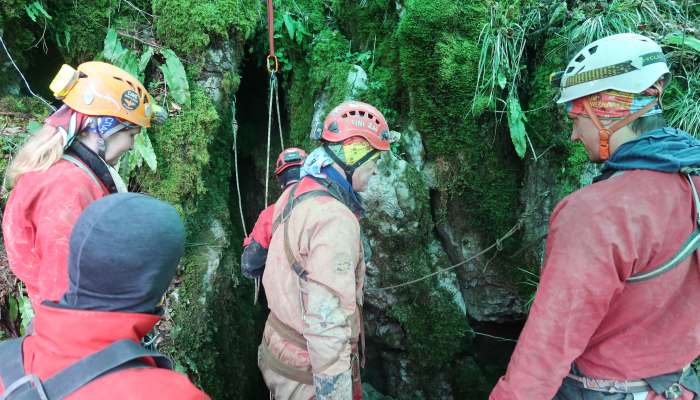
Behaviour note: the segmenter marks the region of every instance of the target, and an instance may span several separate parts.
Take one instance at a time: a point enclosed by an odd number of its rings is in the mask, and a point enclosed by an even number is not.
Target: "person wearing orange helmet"
[[[359,222],[364,210],[357,193],[365,190],[371,176],[376,174],[378,156],[389,150],[393,136],[381,112],[369,104],[349,100],[339,105],[328,114],[318,135],[322,142],[306,159],[301,169],[301,180],[285,190],[274,206],[274,222],[265,271],[262,280],[270,310],[259,349],[259,366],[267,386],[274,397],[280,399],[361,399],[362,394],[359,375],[362,322],[361,312],[365,269],[364,255]]]
[[[274,204],[270,204],[260,213],[251,233],[245,238],[243,244],[244,248],[241,258],[241,271],[244,276],[252,279],[259,278],[263,274],[269,245],[272,234],[271,230],[273,223]],[[295,183],[299,180],[300,169],[307,155],[304,150],[297,148],[288,148],[281,152],[277,158],[275,172],[278,182],[283,190]]]
[[[95,200],[111,193],[126,191],[126,187],[113,167],[122,155],[133,146],[134,138],[142,129],[150,127],[153,121],[162,121],[166,116],[139,80],[121,69],[103,62],[85,62],[75,69],[65,64],[49,86],[63,105],[46,119],[44,126],[31,136],[15,155],[6,172],[6,180],[12,189],[4,213],[2,225],[4,241],[10,268],[25,285],[34,309],[43,300],[57,301],[67,288],[67,272],[68,238],[74,223],[83,209]]]

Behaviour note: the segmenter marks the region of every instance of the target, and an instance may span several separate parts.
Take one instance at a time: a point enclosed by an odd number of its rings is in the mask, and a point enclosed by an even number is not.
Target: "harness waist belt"
[[[292,367],[286,364],[273,355],[264,340],[259,347],[259,355],[261,363],[266,366],[271,370],[288,379],[308,385],[313,385],[313,374],[310,369],[301,369]]]
[[[577,382],[585,389],[610,393],[637,393],[650,391],[651,389],[648,383],[642,380],[622,381],[594,378],[569,374],[568,378]]]

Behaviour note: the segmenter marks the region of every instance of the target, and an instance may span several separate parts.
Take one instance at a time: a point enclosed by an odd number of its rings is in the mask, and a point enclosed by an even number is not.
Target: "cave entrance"
[[[256,53],[247,56],[242,63],[240,85],[236,95],[236,113],[235,117],[238,124],[237,142],[238,154],[238,183],[240,187],[244,222],[249,234],[259,214],[265,207],[265,177],[266,171],[268,118],[269,74]],[[269,168],[269,184],[268,204],[272,204],[281,193],[274,175],[274,163],[282,149],[273,102],[273,117],[270,141]],[[280,93],[280,113],[282,117],[282,125],[283,133],[287,132],[286,119],[286,110],[283,93]],[[234,225],[240,226],[240,211],[234,213]],[[238,211],[238,199],[237,194],[233,193],[232,198],[234,208]],[[235,185],[235,171],[233,171],[232,177]]]

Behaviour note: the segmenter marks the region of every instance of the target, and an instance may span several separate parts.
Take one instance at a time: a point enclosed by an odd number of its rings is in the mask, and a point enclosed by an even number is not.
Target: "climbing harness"
[[[680,399],[683,395],[684,389],[696,394],[700,391],[700,385],[693,369],[688,366],[680,370],[671,373],[654,376],[637,380],[615,380],[594,378],[586,376],[580,372],[577,366],[573,364],[570,372],[563,383],[553,400],[575,398],[583,398],[593,400],[604,400],[610,398],[620,398],[620,394],[632,395],[634,399],[646,399],[649,393],[654,393],[668,400]]]
[[[172,369],[172,362],[165,356],[157,352],[147,350],[134,341],[126,339],[115,342],[103,349],[87,356],[70,365],[43,381],[33,374],[25,374],[22,346],[25,336],[1,342],[0,347],[0,376],[5,390],[0,400],[55,400],[62,399],[98,378],[111,373],[131,368],[146,368],[151,366],[138,359],[145,357],[153,358],[158,368]]]
[[[691,189],[696,212],[696,219],[695,217],[696,226],[689,236],[676,253],[666,262],[648,271],[634,274],[625,280],[629,283],[635,283],[645,281],[656,277],[675,268],[684,260],[695,252],[700,246],[700,198],[692,178],[691,174],[684,174],[688,180]]]

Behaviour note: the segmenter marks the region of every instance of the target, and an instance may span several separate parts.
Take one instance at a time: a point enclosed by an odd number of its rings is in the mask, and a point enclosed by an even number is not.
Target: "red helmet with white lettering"
[[[368,141],[373,148],[382,151],[390,150],[391,136],[388,125],[382,113],[372,106],[366,103],[355,101],[346,101],[335,107],[327,116],[324,123],[321,139],[333,143],[342,142],[347,139],[353,137],[361,137]]]

